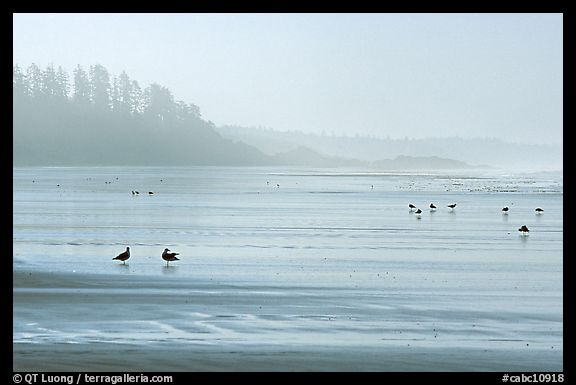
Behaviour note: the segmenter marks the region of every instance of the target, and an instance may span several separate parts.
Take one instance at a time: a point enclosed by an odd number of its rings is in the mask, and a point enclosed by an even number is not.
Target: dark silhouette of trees
[[[140,165],[195,164],[226,164],[243,165],[270,164],[271,159],[253,147],[222,138],[215,130],[213,123],[202,119],[198,106],[175,99],[171,91],[163,86],[155,83],[143,88],[124,71],[119,76],[111,75],[105,67],[98,64],[90,66],[88,72],[78,64],[72,73],[72,85],[68,73],[61,67],[56,68],[51,64],[43,70],[33,63],[24,71],[17,65],[13,65],[13,101],[14,163],[22,165],[45,164],[57,165],[112,164]]]
[[[43,75],[41,69],[33,62],[27,69],[26,74],[26,78],[27,84],[29,91],[30,96],[34,99],[42,98],[43,82]]]
[[[28,83],[27,78],[18,65],[14,65],[13,68],[13,99],[21,99],[29,96],[30,92]]]
[[[103,111],[108,111],[111,107],[111,92],[110,77],[108,71],[101,65],[97,64],[90,67],[89,73],[90,81],[90,97],[91,101],[98,110]]]
[[[78,65],[74,71],[74,86],[73,101],[78,104],[83,105],[88,105],[90,102],[90,82],[87,74],[85,70],[79,65]]]

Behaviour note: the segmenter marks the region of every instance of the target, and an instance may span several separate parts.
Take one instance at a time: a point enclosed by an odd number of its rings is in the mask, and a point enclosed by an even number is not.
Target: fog
[[[563,136],[563,14],[13,14],[13,64],[25,75],[32,63],[45,73],[48,68],[68,74],[66,89],[69,103],[74,100],[74,72],[80,65],[91,82],[91,68],[99,66],[106,69],[109,110],[114,110],[114,84],[123,72],[140,85],[143,99],[152,94],[146,88],[153,84],[168,92],[169,104],[179,101],[195,110],[195,126],[202,125],[206,135],[221,143],[214,146],[215,151],[230,154],[228,147],[240,137],[212,132],[218,127],[266,127],[281,133],[297,131],[309,136],[304,146],[313,147],[316,136],[373,138],[415,144],[418,140],[458,138],[480,144],[475,153],[495,151],[493,147],[481,148],[486,141],[495,140],[503,143],[498,151],[518,145],[544,145],[530,149],[553,155],[553,164],[561,163]],[[45,145],[59,145],[51,127],[58,127],[65,139],[70,137],[56,122],[52,126],[38,123],[46,120],[41,111],[54,112],[49,103],[38,109],[29,104],[14,107],[28,121],[14,127],[16,149],[24,151],[31,160]],[[422,153],[421,147],[413,147],[402,151],[383,146],[379,159],[388,159],[398,155],[451,156],[460,161],[483,163],[483,157],[472,158],[452,153]],[[125,131],[118,137],[131,140],[137,155],[131,153],[133,162],[140,164],[157,141],[150,132],[148,138]],[[47,120],[71,122],[71,116],[82,115],[81,109],[66,109]],[[183,134],[162,135],[167,145],[186,146],[177,136],[191,134],[182,127]],[[249,163],[264,159],[256,149],[238,144],[243,148],[237,153],[251,153]],[[497,165],[520,161],[519,157],[528,147],[522,147],[511,160],[499,155]],[[26,141],[43,130],[48,139],[40,144]],[[324,154],[359,158],[354,154],[338,153],[322,148],[314,149]],[[99,152],[115,152],[118,144],[109,144]],[[91,111],[98,118],[87,126],[101,124],[104,115]],[[200,161],[200,156],[195,162],[214,164],[223,163],[217,160]],[[77,151],[89,158],[81,145]],[[29,132],[21,134],[21,127],[28,127]],[[290,150],[288,145],[274,151]],[[83,140],[88,143],[90,129]],[[190,157],[177,162],[191,162]],[[269,154],[271,149],[259,148]]]

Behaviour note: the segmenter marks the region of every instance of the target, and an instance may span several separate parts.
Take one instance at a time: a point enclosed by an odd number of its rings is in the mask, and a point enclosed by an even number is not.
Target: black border
[[[415,0],[398,3],[384,3],[375,1],[320,3],[315,4],[292,1],[281,1],[255,2],[232,1],[167,3],[149,2],[140,2],[132,4],[115,4],[62,1],[38,3],[19,2],[11,4],[10,11],[2,24],[7,28],[12,22],[12,13],[67,13],[71,12],[92,13],[180,13],[187,12],[198,13],[215,12],[238,13],[308,13],[358,13],[369,12],[404,13],[563,13],[564,25],[564,52],[569,54],[576,49],[574,24],[567,5],[568,1],[527,1],[517,0],[468,2],[464,0],[434,1]],[[453,382],[465,384],[502,384],[502,372],[385,372],[383,373],[367,373],[376,376],[377,380],[383,380],[390,383],[440,383]],[[571,257],[564,258],[564,357],[563,364],[564,384],[574,383],[574,362],[573,353],[575,344],[573,331],[574,319],[571,311],[574,305],[574,299],[571,275]],[[235,373],[233,378],[228,377],[229,373],[209,373],[210,380],[231,380],[235,381],[250,380],[270,381],[280,379],[290,381],[300,378],[303,373],[263,373],[259,372]],[[576,67],[572,55],[564,55],[564,83],[564,91],[571,103],[576,85],[574,74]],[[304,373],[313,380],[327,377],[348,382],[368,379],[361,373],[315,373]],[[174,384],[187,383],[203,378],[207,373],[151,373],[147,375],[172,375]],[[9,158],[3,164],[10,164],[12,160],[12,147],[7,151],[2,152]],[[12,188],[12,171],[6,167],[6,177]],[[4,283],[7,287],[13,278],[6,277],[10,270],[6,267]],[[571,116],[566,114],[564,124],[573,127]],[[10,383],[14,383],[12,375],[18,373],[9,368]],[[76,374],[67,372],[56,372],[51,374],[57,375]],[[4,293],[12,293],[12,288],[5,287]],[[120,374],[113,372],[93,373],[115,375]],[[12,342],[12,336],[2,340]],[[508,375],[518,375],[522,373],[509,372]],[[5,322],[6,335],[10,332]],[[6,212],[6,219],[12,217]],[[9,190],[5,187],[4,192]]]

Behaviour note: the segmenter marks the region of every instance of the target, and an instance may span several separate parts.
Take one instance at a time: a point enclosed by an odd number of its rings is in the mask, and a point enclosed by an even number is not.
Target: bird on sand
[[[544,211],[542,208],[538,207],[535,209],[536,214],[542,214]]]
[[[528,235],[529,230],[526,225],[523,225],[517,230],[520,231],[522,235]]]
[[[410,203],[408,206],[409,206],[410,210],[411,211],[417,208],[416,207],[416,206]]]
[[[429,207],[431,211],[435,211],[437,207],[432,203],[431,203]]]
[[[415,212],[417,218],[420,219],[421,217],[422,210],[421,209],[417,209]]]
[[[502,208],[502,213],[504,214],[508,214],[509,209],[506,205],[506,207]]]
[[[124,265],[126,263],[124,262],[130,258],[130,248],[128,247],[126,247],[126,251],[123,252],[117,256],[112,259],[115,260],[119,260],[123,262]]]
[[[162,254],[162,258],[167,262],[167,266],[169,266],[169,262],[172,261],[176,261],[180,259],[175,256],[180,254],[171,252],[170,251],[168,248],[165,248]]]
[[[456,206],[458,204],[451,204],[446,206],[453,210]]]

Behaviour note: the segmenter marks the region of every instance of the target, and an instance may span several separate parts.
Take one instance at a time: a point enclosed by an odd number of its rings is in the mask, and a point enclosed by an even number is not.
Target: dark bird
[[[139,191],[135,191],[135,194],[138,195],[139,195]]]
[[[422,212],[422,210],[421,209],[417,209],[415,212],[416,215],[419,220]]]
[[[508,207],[504,207],[503,209],[502,207],[502,212],[503,214],[507,214],[509,210],[509,209]]]
[[[132,195],[134,196],[135,195],[135,191],[132,190]]]
[[[167,266],[169,266],[169,262],[172,261],[176,261],[180,259],[175,256],[180,254],[178,253],[177,253],[169,252],[171,251],[167,248],[166,247],[162,254],[162,258],[167,262]]]
[[[408,206],[409,206],[410,210],[411,211],[417,208],[416,207],[416,206],[410,203]]]
[[[128,247],[126,247],[126,251],[123,252],[117,256],[112,259],[115,260],[119,260],[123,262],[124,265],[126,263],[124,262],[130,258],[130,248]]]
[[[521,234],[526,235],[527,235],[527,234],[530,230],[528,229],[526,225],[523,225],[517,230],[521,232]]]
[[[153,195],[155,193],[151,191],[148,192],[149,195]]]
[[[457,205],[458,204],[451,204],[446,206],[453,210]]]
[[[430,206],[429,206],[432,211],[436,210],[437,207],[432,203],[431,202]]]
[[[538,214],[542,214],[544,211],[542,208],[538,207],[535,209],[535,212]]]

